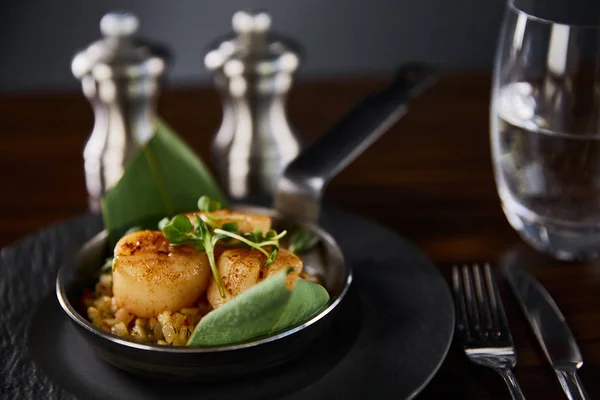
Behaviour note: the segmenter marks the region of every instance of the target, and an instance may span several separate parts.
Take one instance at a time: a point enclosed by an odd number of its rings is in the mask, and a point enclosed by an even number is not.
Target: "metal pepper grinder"
[[[138,148],[152,137],[154,130],[155,107],[160,81],[166,69],[168,54],[166,47],[135,37],[139,24],[137,17],[133,14],[112,12],[105,15],[100,22],[100,27],[103,37],[75,55],[72,61],[72,73],[82,82],[83,92],[92,105],[95,119],[93,130],[83,152],[86,182],[89,198],[89,208],[94,211],[100,211],[102,197],[122,176],[128,163]]]
[[[214,73],[214,81],[222,99],[223,109],[223,121],[214,139],[212,147],[212,162],[222,185],[231,198],[239,200],[272,198],[277,178],[288,163],[296,157],[301,149],[301,142],[288,123],[284,102],[292,84],[293,75],[300,63],[299,46],[291,40],[270,32],[271,18],[266,12],[239,11],[234,14],[232,21],[234,34],[214,44],[205,56],[205,67]]]

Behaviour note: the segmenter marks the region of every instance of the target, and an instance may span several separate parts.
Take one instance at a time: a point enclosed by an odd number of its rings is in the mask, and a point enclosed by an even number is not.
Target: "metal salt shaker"
[[[83,92],[92,105],[95,119],[93,130],[84,149],[84,160],[86,183],[89,196],[89,208],[94,211],[100,211],[102,197],[122,176],[128,163],[138,148],[151,138],[154,132],[155,105],[159,89],[160,81],[166,69],[168,53],[165,47],[135,37],[139,24],[137,17],[129,13],[113,13],[106,14],[101,20],[100,27],[103,37],[75,55],[72,61],[72,73],[82,82]]]
[[[299,46],[289,39],[269,32],[271,18],[267,13],[239,11],[234,14],[232,22],[234,34],[214,44],[205,56],[205,67],[214,73],[214,81],[222,99],[223,107],[223,121],[214,139],[212,147],[212,162],[221,183],[228,195],[234,199],[271,199],[277,179],[287,164],[297,156],[301,149],[301,142],[288,123],[285,108],[285,100],[291,86],[293,75],[300,63]]]

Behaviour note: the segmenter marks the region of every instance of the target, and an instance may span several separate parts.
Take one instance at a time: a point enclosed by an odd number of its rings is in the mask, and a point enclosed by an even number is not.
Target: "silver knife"
[[[552,366],[567,397],[572,400],[588,399],[582,384],[576,372],[584,363],[574,337],[558,307],[544,287],[529,274],[522,269],[512,265],[506,265],[504,269],[506,277],[520,304],[547,358]]]

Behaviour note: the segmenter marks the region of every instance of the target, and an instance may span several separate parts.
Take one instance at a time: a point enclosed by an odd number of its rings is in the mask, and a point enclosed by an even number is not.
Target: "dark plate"
[[[292,362],[250,379],[224,384],[176,384],[133,377],[99,360],[63,314],[52,293],[56,271],[73,250],[101,228],[98,217],[87,216],[47,229],[3,250],[0,256],[0,294],[9,307],[0,314],[0,357],[9,361],[0,366],[0,393],[8,398],[69,398],[63,388],[80,398],[103,399],[154,399],[193,395],[204,399],[251,398],[261,399],[285,397],[292,399],[317,398],[367,398],[388,399],[408,398],[419,392],[435,373],[445,357],[452,338],[454,319],[452,299],[446,282],[429,260],[411,244],[392,232],[362,218],[335,210],[327,209],[323,225],[337,240],[354,269],[355,277],[352,290],[344,303],[335,326],[315,342],[310,351]]]

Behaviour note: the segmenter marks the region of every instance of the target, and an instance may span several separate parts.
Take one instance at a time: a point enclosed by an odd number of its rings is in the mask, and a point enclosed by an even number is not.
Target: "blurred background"
[[[5,93],[78,89],[80,84],[71,74],[70,63],[74,53],[100,37],[99,22],[103,14],[112,10],[124,10],[134,12],[141,21],[140,35],[167,43],[176,55],[168,77],[169,87],[208,82],[209,76],[202,63],[206,47],[218,37],[231,31],[231,17],[235,11],[245,8],[265,8],[273,17],[273,29],[298,40],[306,50],[306,58],[298,75],[301,79],[345,75],[364,75],[388,71],[400,62],[408,60],[428,61],[444,69],[491,69],[504,4],[504,0],[422,0],[418,1],[398,0],[301,0],[246,0],[210,1],[186,0],[173,1],[151,0],[89,1],[67,0],[43,1],[0,1],[0,13],[3,22],[0,26],[0,91]]]

